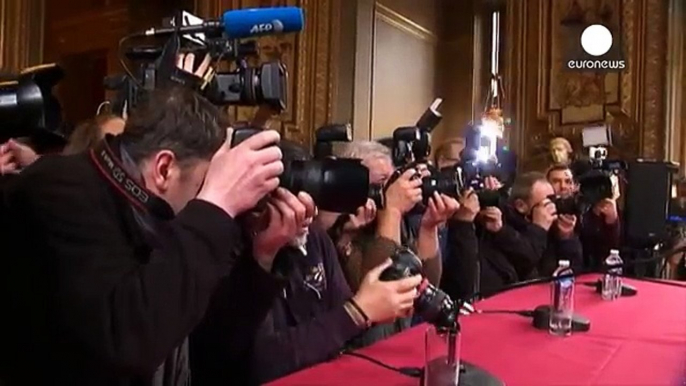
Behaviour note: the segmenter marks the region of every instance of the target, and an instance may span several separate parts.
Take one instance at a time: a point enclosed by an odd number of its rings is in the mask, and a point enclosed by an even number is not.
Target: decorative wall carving
[[[337,41],[340,21],[338,15],[342,0],[196,0],[196,11],[206,17],[216,17],[223,10],[254,7],[289,6],[299,6],[305,10],[305,29],[297,34],[268,36],[259,39],[261,61],[280,59],[285,63],[289,71],[288,100],[287,110],[276,119],[270,121],[270,128],[277,129],[287,138],[297,141],[308,146],[312,144],[314,129],[330,121],[332,115],[336,92],[336,70],[338,52],[333,43]],[[240,107],[229,109],[235,120],[249,120],[257,109]]]
[[[547,166],[547,146],[550,139],[559,136],[569,138],[578,153],[581,149],[581,129],[595,122],[603,122],[611,126],[615,135],[615,156],[630,158],[641,157],[662,159],[665,154],[664,142],[666,38],[667,3],[663,0],[509,0],[506,12],[505,74],[510,112],[513,122],[512,146],[520,156],[522,170],[539,169]],[[607,24],[617,26],[623,52],[628,68],[618,75],[603,75],[592,72],[582,73],[570,73],[562,70],[563,60],[562,50],[567,42],[561,22],[578,16],[579,12],[588,23],[602,19]],[[572,7],[577,7],[581,10],[573,11]]]
[[[42,63],[43,39],[44,0],[0,0],[0,69],[12,72],[16,72],[26,67]]]

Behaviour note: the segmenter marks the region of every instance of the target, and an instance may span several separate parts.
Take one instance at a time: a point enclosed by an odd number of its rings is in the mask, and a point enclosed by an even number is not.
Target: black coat
[[[8,217],[0,235],[2,244],[3,305],[1,359],[6,384],[95,385],[150,385],[155,371],[203,318],[211,296],[221,280],[231,275],[236,291],[249,288],[254,292],[251,298],[228,295],[237,310],[245,311],[237,315],[245,325],[257,324],[264,316],[279,290],[279,283],[266,273],[251,259],[239,259],[241,232],[235,221],[217,206],[195,199],[172,220],[159,225],[155,239],[158,245],[152,246],[144,236],[131,208],[117,190],[103,179],[87,155],[72,156],[44,156],[4,189],[4,215]],[[254,334],[250,329],[240,330],[241,325],[226,333],[234,338],[234,351],[239,352],[251,345]]]
[[[568,259],[575,269],[580,269],[582,262],[582,246],[577,236],[567,240],[559,240],[553,231],[549,232],[529,222],[510,207],[504,206],[503,211],[504,225],[498,233],[492,233],[472,224],[455,221],[449,222],[448,250],[443,271],[442,286],[448,294],[456,298],[466,299],[477,292],[484,296],[492,295],[510,284],[542,276],[550,275],[557,266],[557,260]]]

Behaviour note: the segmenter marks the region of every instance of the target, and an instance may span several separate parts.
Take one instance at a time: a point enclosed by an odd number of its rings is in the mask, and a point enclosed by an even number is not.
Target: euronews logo
[[[570,50],[570,57],[567,62],[567,68],[571,70],[586,71],[600,71],[611,72],[620,71],[626,68],[626,62],[622,57],[620,40],[615,41],[611,32],[606,26],[599,24],[594,24],[580,30],[576,39],[577,45]]]

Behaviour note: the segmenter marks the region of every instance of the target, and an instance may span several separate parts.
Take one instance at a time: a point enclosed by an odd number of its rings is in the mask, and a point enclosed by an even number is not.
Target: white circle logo
[[[602,25],[598,24],[590,25],[581,33],[581,46],[586,53],[593,56],[601,56],[607,53],[613,45],[613,38],[609,29]]]

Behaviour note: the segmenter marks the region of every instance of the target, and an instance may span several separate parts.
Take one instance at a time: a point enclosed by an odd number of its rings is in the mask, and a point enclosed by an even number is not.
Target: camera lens
[[[349,159],[321,159],[323,160],[300,161],[294,161],[286,163],[284,172],[281,177],[281,186],[294,193],[304,191],[311,195],[317,206],[322,210],[343,213],[355,213],[356,209],[366,203],[369,194],[368,169],[357,160]]]
[[[266,104],[275,107],[280,111],[285,110],[287,101],[287,72],[281,63],[275,62],[263,64],[260,68],[255,70],[253,90],[255,105]]]

